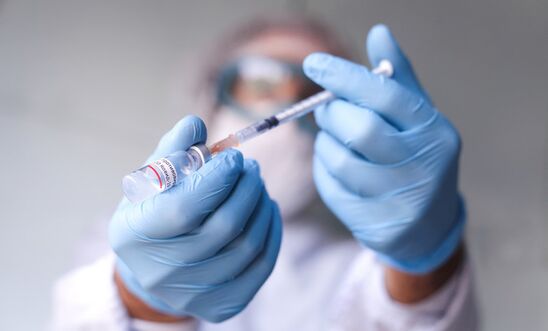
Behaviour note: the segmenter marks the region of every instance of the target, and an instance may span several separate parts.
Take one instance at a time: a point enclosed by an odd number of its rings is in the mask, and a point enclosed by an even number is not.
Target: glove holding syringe
[[[180,182],[186,176],[197,170],[212,157],[216,154],[228,148],[235,147],[280,125],[302,117],[314,110],[315,108],[336,98],[330,91],[325,90],[300,101],[272,116],[254,123],[209,146],[201,144],[193,146],[185,151],[179,151],[152,162],[125,176],[122,181],[123,191],[128,200],[135,203],[142,201],[152,196],[169,189]],[[371,72],[390,78],[393,74],[393,66],[388,60],[384,60]]]

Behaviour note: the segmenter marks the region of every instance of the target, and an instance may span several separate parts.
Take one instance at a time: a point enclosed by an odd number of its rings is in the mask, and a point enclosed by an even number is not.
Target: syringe
[[[325,90],[300,101],[272,116],[254,123],[207,147],[202,144],[195,145],[184,151],[178,151],[144,166],[123,177],[122,185],[125,196],[132,202],[139,202],[168,189],[179,183],[184,177],[197,170],[214,155],[230,147],[235,147],[280,125],[304,116],[319,106],[337,98],[332,92]],[[372,70],[373,73],[389,77],[393,76],[393,65],[387,60],[382,60],[377,67]]]

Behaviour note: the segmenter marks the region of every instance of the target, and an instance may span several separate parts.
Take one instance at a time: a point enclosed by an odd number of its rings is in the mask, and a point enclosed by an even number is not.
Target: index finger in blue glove
[[[396,81],[372,73],[365,67],[325,53],[313,53],[304,60],[303,68],[307,76],[315,82],[336,95],[353,103],[376,111],[388,122],[400,130],[407,130],[427,122],[435,112],[428,104],[424,98],[414,93]]]
[[[175,126],[162,137],[155,150],[145,163],[149,163],[177,151],[186,150],[193,145],[200,143],[205,143],[207,136],[207,130],[203,121],[198,117],[193,115],[186,116],[175,124]]]
[[[252,299],[270,275],[274,267],[279,251],[282,238],[282,225],[278,208],[274,203],[268,235],[262,251],[245,270],[234,279],[213,288],[192,302],[192,306],[196,308],[196,316],[207,320],[211,322],[220,322],[227,319],[243,310]],[[216,303],[214,306],[211,305],[212,301]]]
[[[386,25],[378,24],[369,31],[366,44],[367,52],[371,66],[377,66],[382,60],[386,60],[390,61],[394,68],[394,72],[391,78],[397,81],[410,90],[422,97],[431,104],[430,100],[428,96],[421,86],[413,70],[410,62],[401,49],[398,43]]]
[[[362,197],[370,197],[379,196],[414,184],[424,172],[416,163],[413,159],[406,160],[397,164],[384,165],[374,164],[364,159],[341,144],[325,132],[320,132],[317,136],[315,144],[315,162],[321,162],[326,170],[344,186],[348,190],[353,193]]]
[[[255,209],[247,222],[246,227],[240,235],[219,251],[213,256],[204,260],[195,262],[184,266],[184,272],[177,275],[177,280],[188,285],[205,286],[215,286],[235,278],[238,275],[263,251],[272,220],[273,208],[274,204],[270,199],[265,190],[258,194],[260,199]],[[186,242],[184,246],[180,245],[173,248],[179,251],[184,249],[191,250],[197,246]],[[231,221],[230,219],[218,220],[215,221]],[[212,270],[223,271],[221,272],[212,272]],[[198,245],[203,245],[203,243],[198,243]]]
[[[175,238],[169,241],[162,241],[162,245],[171,247],[172,251],[171,256],[175,262],[188,264],[207,259],[216,254],[235,239],[246,227],[250,219],[260,200],[262,191],[264,191],[264,185],[260,177],[258,165],[256,161],[244,160],[244,168],[237,182],[229,195],[203,222],[201,226],[188,235]]]
[[[195,172],[184,178],[181,183],[166,191],[140,203],[126,206],[125,217],[132,229],[139,234],[149,238],[171,238],[188,232],[198,227],[209,214],[215,210],[228,196],[237,182],[243,169],[243,156],[238,150],[229,149],[219,154]]]
[[[412,151],[397,134],[398,130],[387,123],[375,112],[358,106],[343,100],[335,100],[325,105],[321,106],[316,109],[314,113],[316,122],[320,128],[328,133],[353,151],[359,154],[371,162],[375,163],[384,164],[396,163],[405,159],[411,155]]]

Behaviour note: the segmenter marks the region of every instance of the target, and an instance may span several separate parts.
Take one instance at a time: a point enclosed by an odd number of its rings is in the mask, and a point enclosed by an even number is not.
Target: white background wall
[[[50,288],[54,280],[71,266],[75,245],[99,219],[108,217],[120,197],[120,177],[144,160],[162,133],[187,112],[193,112],[193,95],[187,92],[196,59],[228,27],[265,10],[302,9],[320,16],[336,27],[345,40],[361,52],[366,30],[377,21],[389,24],[412,59],[419,74],[441,111],[445,112],[460,129],[464,142],[461,182],[469,207],[469,243],[478,281],[477,286],[484,316],[485,330],[539,330],[548,328],[548,257],[547,233],[548,103],[548,2],[539,0],[384,1],[369,0],[279,2],[242,0],[223,1],[92,1],[58,0],[54,1],[0,0],[0,172],[4,176],[0,188],[0,330],[41,330],[49,315]]]

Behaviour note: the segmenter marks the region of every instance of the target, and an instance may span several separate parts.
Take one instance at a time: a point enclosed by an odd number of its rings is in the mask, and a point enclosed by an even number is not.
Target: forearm
[[[461,244],[449,259],[439,267],[431,272],[419,275],[406,273],[389,266],[385,266],[384,273],[384,278],[387,291],[391,298],[401,303],[410,304],[418,302],[425,299],[443,287],[459,269],[463,262],[465,253],[464,244]]]

